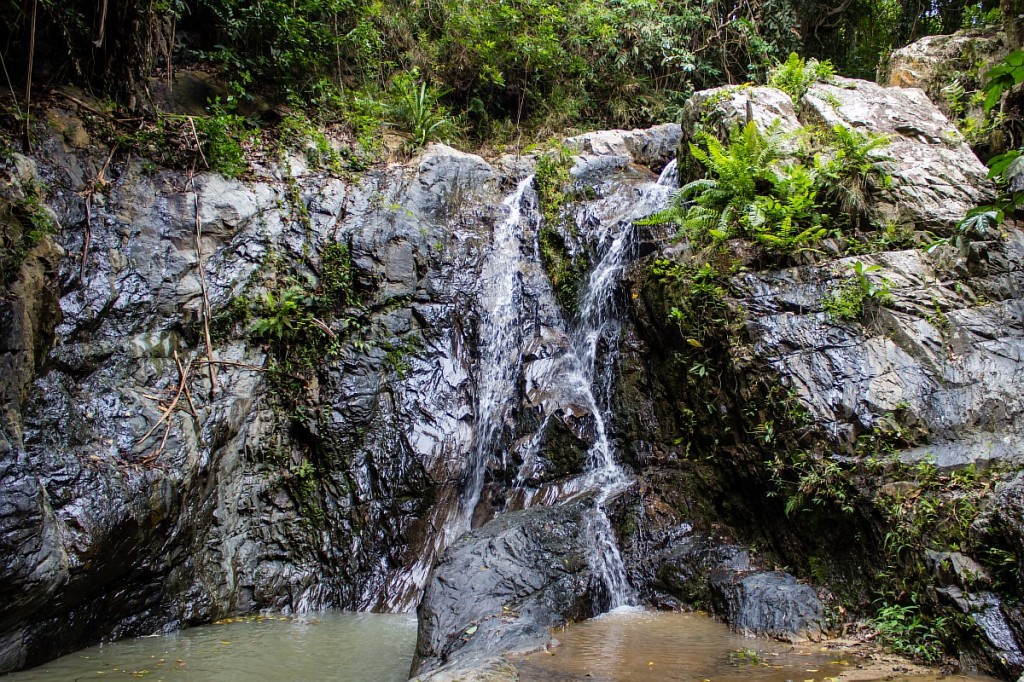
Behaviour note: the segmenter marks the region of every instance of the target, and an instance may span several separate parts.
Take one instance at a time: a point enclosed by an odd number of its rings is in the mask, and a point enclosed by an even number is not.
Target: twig
[[[192,132],[196,142],[196,147],[198,152],[203,161],[205,167],[209,168],[209,164],[202,150],[202,145],[198,136],[197,130],[195,126],[193,116],[188,116],[187,118],[191,127]]]
[[[83,242],[80,267],[80,282],[84,283],[86,277],[87,267],[87,258],[91,241],[92,234],[91,227],[91,201],[98,184],[105,183],[104,175],[117,149],[117,142],[112,147],[105,162],[95,177],[88,183],[85,198],[86,220],[86,231]]]
[[[214,363],[216,359],[214,355],[212,341],[209,327],[210,313],[210,306],[201,249],[201,233],[200,198],[195,186],[194,171],[190,171],[189,180],[195,203],[195,241],[203,304],[203,324],[208,363],[208,371],[211,384],[210,394],[212,398],[217,392],[218,387]]]
[[[86,278],[87,262],[87,256],[89,251],[91,239],[91,208],[92,190],[86,194],[85,200],[86,222],[86,230],[83,242],[80,267],[80,282],[84,284]]]
[[[179,371],[180,376],[185,383],[184,388],[184,393],[190,409],[191,414],[195,418],[199,418],[186,380],[186,372],[182,365],[176,350],[173,353],[174,359]]]
[[[187,371],[191,366],[191,362],[186,367],[186,373],[182,373],[176,393],[174,397],[166,408],[162,408],[162,415],[152,427],[136,443],[140,445],[148,439],[161,424],[167,421],[167,428],[170,429],[170,424],[169,417],[177,405],[185,389],[187,378]],[[166,440],[166,433],[164,437],[164,443]]]
[[[34,66],[34,58],[36,38],[36,29],[38,0],[33,0],[30,24],[30,40],[25,89],[26,111],[23,144],[25,153],[31,151],[31,95],[32,81]]]

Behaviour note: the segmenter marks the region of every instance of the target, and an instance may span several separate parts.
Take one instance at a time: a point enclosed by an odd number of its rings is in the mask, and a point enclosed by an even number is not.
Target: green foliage
[[[251,136],[243,116],[233,113],[235,101],[231,98],[223,102],[218,98],[209,104],[209,116],[195,118],[195,125],[203,143],[203,155],[209,169],[231,178],[237,178],[248,170],[243,145]]]
[[[537,158],[534,181],[537,189],[540,207],[544,220],[538,235],[539,251],[542,263],[554,288],[559,304],[570,314],[575,313],[587,265],[582,253],[573,255],[565,238],[577,237],[577,229],[575,221],[569,213],[569,208],[576,195],[570,172],[573,161],[570,151],[562,145],[557,144],[552,152],[540,154]]]
[[[767,82],[769,86],[782,90],[791,96],[794,102],[798,102],[803,96],[814,82],[830,82],[835,74],[835,70],[831,62],[827,60],[820,62],[813,58],[806,60],[799,57],[796,52],[791,52],[786,61],[778,64],[769,71]]]
[[[698,242],[708,239],[722,241],[735,237],[751,239],[775,255],[787,254],[811,248],[832,229],[856,223],[866,207],[866,194],[882,179],[881,164],[884,159],[876,151],[889,141],[881,136],[867,136],[837,125],[831,132],[812,135],[803,130],[799,135],[811,141],[811,148],[798,151],[795,158],[785,159],[786,142],[797,139],[781,133],[777,122],[762,133],[754,121],[734,130],[725,144],[709,133],[699,135],[697,144],[690,144],[689,153],[707,169],[708,177],[687,183],[678,193],[674,208],[681,226],[681,233]]]
[[[5,189],[0,192],[0,293],[10,285],[18,275],[22,264],[29,253],[46,235],[56,233],[57,225],[45,203],[47,189],[45,185],[35,180],[24,181],[16,178],[14,169],[0,167],[0,180],[5,182]]]
[[[411,135],[410,144],[413,149],[421,148],[430,141],[446,139],[452,135],[456,128],[454,119],[439,102],[445,93],[421,80],[418,70],[396,75],[392,82],[391,119]]]
[[[309,164],[312,169],[323,169],[335,174],[339,174],[346,170],[345,155],[333,145],[321,129],[308,118],[300,113],[291,113],[283,118],[277,128],[281,145],[302,150]]]
[[[983,106],[987,113],[1001,103],[1004,94],[1010,91],[1024,82],[1024,49],[1012,52],[1002,59],[1000,63],[993,67],[984,74],[986,82],[983,88],[984,96]]]
[[[994,203],[972,208],[957,225],[953,235],[937,240],[931,248],[946,244],[963,247],[978,238],[992,238],[1007,217],[1015,215],[1024,208],[1024,147],[996,155],[988,161],[989,172],[988,177],[997,183],[998,195]],[[984,96],[984,108],[987,114],[1003,101],[1004,95],[1024,83],[1024,50],[1019,50],[1011,53],[985,74]]]
[[[848,514],[853,512],[856,493],[848,474],[842,465],[832,458],[802,451],[787,453],[778,453],[768,463],[768,469],[777,490],[787,491],[785,506],[785,512],[788,516],[800,511],[808,511],[808,505],[819,507],[831,505]]]
[[[892,302],[891,283],[885,278],[875,281],[867,276],[882,269],[880,265],[865,266],[863,262],[857,261],[849,265],[853,272],[852,276],[844,280],[822,303],[823,309],[832,320],[857,320],[863,316],[865,300],[880,306],[886,305]]]
[[[569,149],[560,144],[556,144],[552,153],[540,154],[537,158],[535,169],[535,180],[541,209],[546,224],[554,224],[560,222],[562,218],[562,210],[571,201],[571,188],[572,178],[570,172],[572,165],[572,157]]]
[[[320,265],[318,274],[299,274],[277,257],[269,257],[259,280],[251,282],[248,289],[262,289],[262,293],[237,297],[214,317],[211,331],[221,338],[227,338],[236,333],[246,334],[265,344],[271,352],[274,369],[293,378],[308,375],[322,362],[338,353],[346,341],[353,341],[351,334],[359,329],[363,306],[354,290],[348,249],[345,244],[333,243],[326,246],[320,254]]]
[[[922,615],[920,607],[916,603],[905,605],[883,603],[879,608],[872,622],[885,644],[895,652],[920,659],[926,662],[935,663],[940,660],[943,650],[943,645],[948,636],[948,619],[944,617],[928,618]]]

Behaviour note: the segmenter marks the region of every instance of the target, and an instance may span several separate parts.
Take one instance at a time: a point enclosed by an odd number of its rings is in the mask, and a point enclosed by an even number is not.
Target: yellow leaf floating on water
[[[222,640],[221,639],[220,644],[225,645],[230,645],[231,643],[231,642],[226,640]]]

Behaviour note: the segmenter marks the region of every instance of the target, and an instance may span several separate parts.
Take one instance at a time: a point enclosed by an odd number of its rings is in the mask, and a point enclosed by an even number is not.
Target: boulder
[[[538,507],[502,515],[456,541],[438,561],[418,609],[419,631],[413,673],[425,679],[464,679],[454,673],[492,665],[494,659],[504,653],[531,651],[546,645],[551,627],[594,615],[596,589],[584,546],[579,540],[584,534],[592,502],[585,500],[557,507]]]
[[[786,641],[820,640],[826,630],[823,606],[813,588],[797,581],[794,576],[784,572],[759,570],[752,564],[748,550],[724,540],[697,533],[683,539],[662,554],[654,586],[692,607],[705,608],[745,635],[769,637]]]
[[[979,106],[969,100],[969,93],[980,88],[984,73],[1010,51],[1003,34],[993,29],[966,29],[947,35],[925,36],[910,44],[892,52],[887,60],[880,65],[877,82],[883,85],[922,89],[947,117],[968,116],[980,123],[984,120],[984,113]],[[954,100],[950,88],[955,83],[966,92],[959,97],[959,112],[950,107]]]
[[[971,208],[994,200],[993,184],[987,178],[988,170],[976,157],[957,130],[920,89],[887,87],[864,81],[836,78],[834,83],[815,83],[801,100],[800,117],[803,122],[830,127],[840,125],[865,133],[884,134],[890,143],[879,152],[888,158],[885,168],[891,180],[871,207],[872,222],[880,227],[891,223],[921,231],[929,230],[941,235],[948,235]]]

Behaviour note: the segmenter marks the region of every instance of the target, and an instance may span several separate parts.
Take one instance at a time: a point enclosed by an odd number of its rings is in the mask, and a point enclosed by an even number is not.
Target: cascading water
[[[679,181],[678,163],[676,159],[672,159],[665,167],[662,171],[657,182],[658,185],[670,187],[678,187]]]
[[[464,530],[471,527],[473,514],[482,492],[487,460],[504,425],[506,413],[513,404],[521,360],[522,257],[523,205],[534,179],[532,174],[520,182],[515,192],[503,202],[509,209],[509,215],[495,227],[492,244],[482,268],[480,302],[482,317],[479,331],[480,357],[477,399],[477,430],[475,447],[468,467],[462,502],[462,518]]]
[[[625,218],[598,225],[597,241],[600,257],[589,276],[575,324],[568,324],[559,310],[551,284],[539,268],[539,246],[523,248],[528,232],[540,233],[533,221],[539,221],[530,175],[504,202],[509,215],[495,227],[492,243],[481,272],[477,412],[475,444],[467,471],[458,518],[446,525],[445,535],[451,538],[473,526],[473,516],[482,495],[487,467],[509,423],[509,412],[517,405],[519,380],[523,367],[524,339],[531,327],[536,338],[543,337],[542,327],[550,326],[566,340],[549,360],[558,368],[543,375],[543,392],[555,396],[562,413],[585,414],[591,421],[592,441],[586,455],[585,472],[541,495],[522,494],[518,507],[558,503],[581,494],[592,495],[596,505],[588,521],[587,545],[590,568],[604,583],[609,609],[630,604],[632,593],[605,504],[628,485],[630,480],[619,466],[607,431],[620,325],[616,308],[616,290],[629,260],[633,241],[632,221],[665,207],[670,191],[670,183],[646,183],[639,187]],[[535,433],[521,436],[523,471],[531,468],[547,420],[554,418],[548,413]],[[529,298],[542,311],[526,310]],[[520,483],[528,477],[521,473]]]
[[[625,570],[612,527],[604,507],[605,503],[628,484],[628,479],[616,461],[611,443],[608,438],[606,422],[610,415],[609,402],[620,325],[614,313],[614,292],[627,263],[632,230],[627,224],[614,240],[590,275],[580,308],[579,322],[574,332],[574,351],[587,385],[593,406],[597,437],[588,454],[588,476],[597,491],[595,512],[590,520],[592,537],[589,558],[592,568],[602,579],[608,592],[609,607],[613,609],[629,603],[632,592],[627,580]],[[604,355],[599,358],[599,346],[605,345]]]

